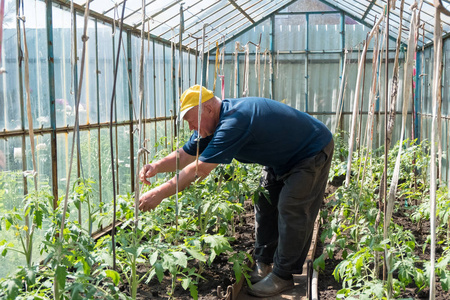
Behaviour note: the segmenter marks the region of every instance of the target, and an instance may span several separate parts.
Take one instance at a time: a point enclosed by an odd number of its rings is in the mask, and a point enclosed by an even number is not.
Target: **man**
[[[293,274],[300,274],[310,246],[314,222],[321,204],[328,177],[334,145],[331,134],[324,124],[307,114],[276,101],[263,98],[220,99],[214,96],[212,92],[196,84],[181,95],[180,117],[189,123],[189,130],[195,130],[190,139],[179,151],[179,165],[182,170],[179,175],[179,190],[186,188],[198,177],[204,179],[218,164],[231,162],[234,158],[245,163],[257,163],[265,166],[261,183],[269,192],[269,200],[262,196],[255,206],[256,220],[255,268],[251,274],[252,287],[248,293],[260,297],[269,297],[294,287]],[[176,193],[176,177],[142,195],[139,208],[145,212],[153,209],[164,199]],[[158,173],[175,171],[176,151],[157,162],[144,166],[140,173],[140,180],[149,185],[147,178],[154,176]],[[198,109],[200,88],[202,92],[201,123],[198,128]],[[195,161],[198,135],[201,137],[200,142],[198,168]]]

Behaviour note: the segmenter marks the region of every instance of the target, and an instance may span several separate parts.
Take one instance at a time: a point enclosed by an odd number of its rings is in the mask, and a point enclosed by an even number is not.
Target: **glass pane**
[[[3,36],[3,40],[0,51],[1,55],[0,60],[0,87],[0,131],[7,130],[21,129],[22,125],[22,121],[20,117],[20,97],[18,69],[18,49],[15,8],[15,1],[7,0],[4,7]]]
[[[275,49],[280,51],[293,50],[291,51],[300,50],[305,50],[306,46],[306,18],[304,15],[288,16],[277,16],[275,19]]]
[[[333,11],[335,10],[322,2],[317,0],[297,0],[297,1],[285,9],[284,9],[280,12],[298,12],[317,11]]]

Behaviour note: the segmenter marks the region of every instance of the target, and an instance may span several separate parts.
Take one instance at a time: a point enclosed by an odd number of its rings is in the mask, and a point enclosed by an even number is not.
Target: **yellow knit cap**
[[[185,90],[187,91],[184,91],[180,98],[181,105],[180,108],[180,112],[179,116],[181,120],[188,111],[192,108],[199,105],[199,102],[200,86],[201,88],[202,97],[201,102],[203,103],[209,100],[214,97],[214,96],[213,92],[199,85],[195,85]]]

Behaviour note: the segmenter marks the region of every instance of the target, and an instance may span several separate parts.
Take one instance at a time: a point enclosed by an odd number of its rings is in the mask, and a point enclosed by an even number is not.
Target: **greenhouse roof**
[[[125,3],[124,21],[126,25],[138,30],[142,29],[143,19],[146,33],[149,27],[151,34],[165,40],[179,42],[179,36],[181,19],[180,14],[180,7],[183,6],[184,31],[182,35],[182,43],[184,47],[195,48],[197,38],[202,37],[202,27],[206,26],[205,30],[206,34],[205,43],[212,46],[217,42],[231,38],[254,24],[266,19],[272,14],[277,12],[288,13],[303,13],[308,10],[302,11],[302,6],[306,7],[309,1],[305,0],[194,0],[187,1],[177,0],[129,0],[121,0],[116,2],[112,0],[90,0],[90,9],[110,20],[119,20],[122,15],[122,10]],[[326,5],[328,11],[342,11],[350,17],[363,24],[371,27],[380,16],[387,5],[387,0],[319,0]],[[407,31],[411,17],[411,7],[416,1],[421,7],[420,17],[423,28],[418,46],[429,44],[433,41],[434,13],[433,0],[405,0],[404,3],[402,41],[407,40]],[[395,9],[391,10],[390,19],[390,36],[397,37],[400,24],[400,12],[399,8],[401,1],[389,1],[395,4]],[[450,31],[450,17],[442,14],[443,34],[447,35]],[[73,0],[78,7],[84,7],[86,0]],[[445,8],[450,9],[450,2],[446,0],[440,0]],[[68,0],[54,0],[67,6]],[[298,2],[294,11],[288,6]],[[143,1],[145,1],[145,12],[143,8]]]

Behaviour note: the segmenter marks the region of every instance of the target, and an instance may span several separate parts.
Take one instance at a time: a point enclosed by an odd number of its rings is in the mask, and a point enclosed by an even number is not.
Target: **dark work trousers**
[[[288,172],[280,177],[276,176],[271,168],[264,167],[261,184],[268,191],[270,200],[261,194],[258,201],[255,205],[256,223],[256,232],[255,255],[256,260],[267,264],[274,263],[273,269],[274,273],[282,277],[287,277],[293,274],[301,274],[303,265],[306,259],[311,242],[314,223],[323,200],[333,153],[334,145],[333,139],[326,147],[315,156],[302,160]]]

